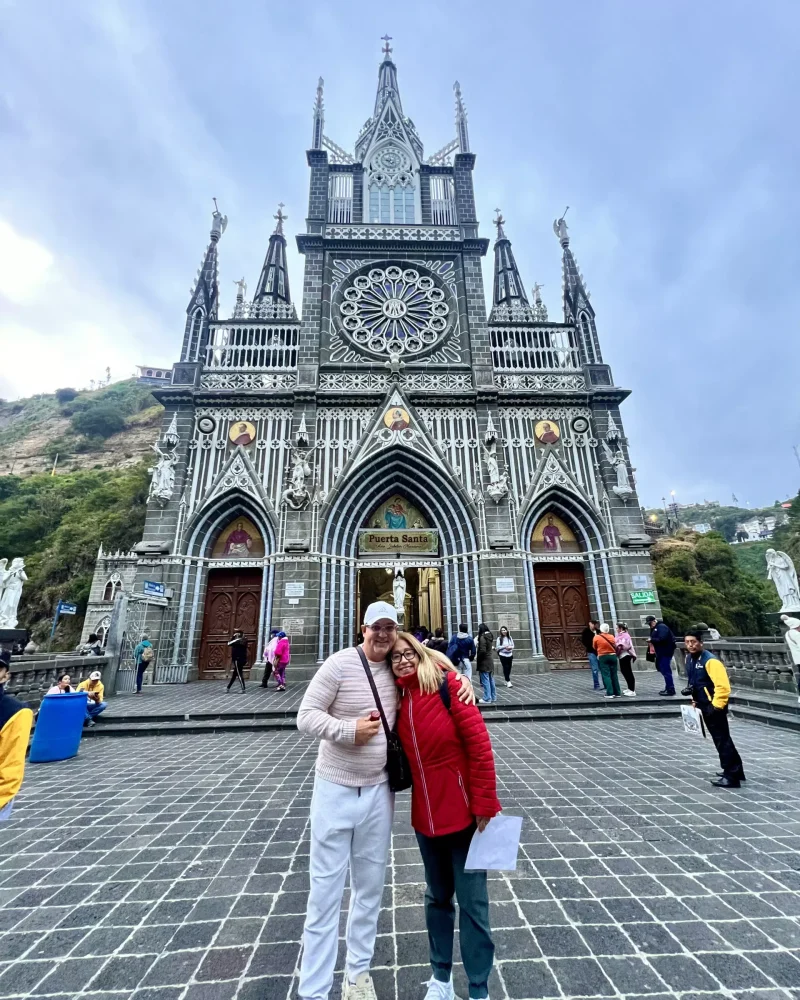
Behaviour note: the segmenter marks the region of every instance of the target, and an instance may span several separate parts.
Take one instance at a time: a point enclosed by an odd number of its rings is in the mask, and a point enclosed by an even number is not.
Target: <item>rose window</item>
[[[342,325],[355,344],[372,353],[393,356],[419,353],[437,344],[443,337],[449,327],[451,310],[445,292],[430,275],[421,273],[416,269],[392,265],[385,268],[374,268],[355,277],[344,291],[339,307]]]

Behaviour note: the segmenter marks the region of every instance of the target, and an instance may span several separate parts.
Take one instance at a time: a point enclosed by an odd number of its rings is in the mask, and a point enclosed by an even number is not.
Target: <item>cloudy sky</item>
[[[430,154],[453,136],[453,81],[459,78],[468,109],[478,206],[485,236],[496,205],[502,207],[524,280],[541,282],[552,319],[560,313],[560,257],[551,222],[569,204],[572,244],[592,295],[605,354],[619,384],[634,390],[623,411],[643,503],[656,503],[673,488],[679,500],[768,503],[798,490],[800,472],[791,447],[800,441],[797,284],[800,207],[797,93],[800,89],[800,7],[795,0],[650,0],[579,0],[575,4],[510,0],[499,6],[478,0],[411,0],[380,14],[375,3],[242,0],[229,6],[207,0],[0,0],[0,397],[12,398],[69,384],[83,387],[110,367],[113,379],[130,375],[136,363],[172,364],[179,351],[188,291],[207,241],[212,195],[231,219],[221,245],[223,309],[230,308],[239,276],[255,287],[278,200],[286,202],[291,233],[301,228],[307,203],[307,149],[317,76],[325,77],[326,133],[348,149],[372,107],[382,34],[392,34],[402,98]],[[293,289],[301,288],[303,262],[290,242]]]

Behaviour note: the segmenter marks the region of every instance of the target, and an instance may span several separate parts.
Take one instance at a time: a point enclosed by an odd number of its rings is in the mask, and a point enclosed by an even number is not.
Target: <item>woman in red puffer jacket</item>
[[[469,982],[469,998],[488,998],[488,980],[495,954],[489,922],[489,906],[486,871],[465,871],[466,857],[475,829],[482,830],[501,809],[496,792],[496,779],[491,742],[479,708],[458,701],[460,677],[445,656],[420,644],[412,635],[400,631],[390,657],[401,696],[396,729],[412,768],[412,821],[423,858],[427,882],[425,908],[433,974],[425,1000],[453,1000],[452,961],[455,920],[454,894],[459,902],[461,952]]]

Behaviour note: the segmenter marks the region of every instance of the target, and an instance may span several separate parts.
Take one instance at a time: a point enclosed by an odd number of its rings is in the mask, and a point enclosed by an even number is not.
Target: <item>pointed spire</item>
[[[285,203],[279,203],[277,212],[273,217],[278,221],[270,239],[267,253],[253,300],[253,305],[276,306],[281,303],[286,306],[291,305],[291,301],[286,256],[286,240],[282,224],[289,218],[281,212]]]
[[[498,207],[494,223],[497,228],[497,236],[494,247],[495,258],[493,304],[490,321],[507,321],[511,320],[532,321],[532,314],[509,240],[505,234],[504,227],[505,221]]]
[[[198,361],[200,351],[205,342],[208,328],[208,321],[217,319],[219,294],[217,245],[227,226],[228,220],[219,210],[216,198],[213,198],[214,208],[208,246],[194,285],[190,289],[190,299],[186,309],[187,319],[181,357],[182,361]]]
[[[402,116],[402,107],[398,88],[396,67],[391,57],[392,49],[388,44],[391,38],[388,34],[381,37],[385,43],[383,50],[384,58],[379,68],[379,74],[375,105],[373,116],[377,118],[381,110],[390,98],[394,100],[398,111]]]
[[[312,140],[312,149],[323,149],[322,143],[324,131],[324,111],[323,94],[324,80],[319,76],[314,109]]]
[[[457,80],[454,84],[454,88],[456,100],[456,132],[459,144],[459,152],[466,153],[470,151],[469,146],[469,141],[466,110],[462,98],[460,85]]]
[[[565,217],[568,210],[568,205],[562,216],[554,221],[553,228],[562,248],[562,282],[564,322],[577,326],[582,348],[583,359],[590,363],[603,363],[596,329],[595,314],[586,285],[570,246],[570,241]]]

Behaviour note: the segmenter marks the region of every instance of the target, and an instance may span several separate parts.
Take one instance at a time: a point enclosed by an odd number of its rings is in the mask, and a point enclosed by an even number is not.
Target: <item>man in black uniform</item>
[[[738,788],[745,778],[742,761],[730,735],[728,720],[728,701],[731,689],[725,665],[709,651],[705,651],[702,639],[703,632],[691,632],[685,636],[686,656],[686,667],[688,683],[682,694],[691,694],[694,705],[701,710],[707,728],[713,739],[719,755],[722,771],[711,784],[723,788]]]

